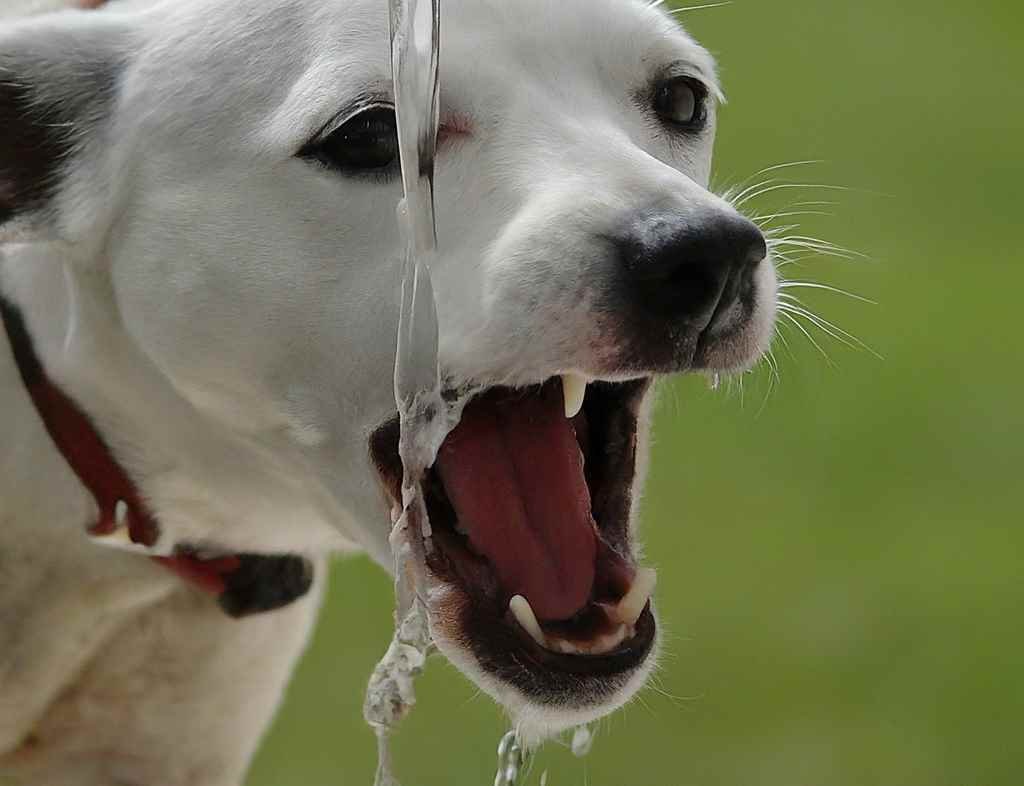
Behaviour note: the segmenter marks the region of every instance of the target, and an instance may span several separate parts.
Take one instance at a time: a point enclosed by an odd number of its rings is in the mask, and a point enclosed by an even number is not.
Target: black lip
[[[484,560],[450,559],[454,535],[435,525],[435,539],[442,545],[427,556],[427,566],[437,578],[460,589],[461,600],[453,619],[458,621],[456,635],[473,653],[480,666],[490,674],[511,683],[530,695],[553,701],[566,699],[566,676],[598,682],[590,687],[589,694],[615,691],[614,677],[623,678],[643,663],[652,650],[657,634],[656,620],[648,604],[635,625],[636,634],[609,653],[597,655],[560,653],[544,648],[531,638],[508,613],[508,598],[494,580]],[[620,458],[618,462],[587,461],[587,484],[598,491],[591,504],[605,546],[625,556],[633,552],[628,524],[632,501],[632,483],[635,473],[638,410],[652,382],[648,377],[621,383],[593,382],[588,389],[586,407],[595,432],[589,438],[603,447],[603,452]],[[398,418],[392,418],[370,436],[370,455],[390,495],[399,499],[402,479],[397,450],[400,428]]]
[[[615,693],[633,671],[642,665],[652,651],[657,635],[657,624],[649,604],[636,622],[636,634],[613,651],[599,655],[573,655],[551,651],[538,644],[516,623],[486,612],[474,604],[467,604],[460,616],[461,628],[474,634],[465,641],[482,668],[494,677],[517,686],[526,693],[544,702],[564,702],[568,694],[576,701],[581,693],[596,704],[603,696]]]

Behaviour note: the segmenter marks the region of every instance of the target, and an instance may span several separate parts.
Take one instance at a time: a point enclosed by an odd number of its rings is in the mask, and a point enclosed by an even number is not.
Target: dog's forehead
[[[688,35],[670,14],[646,0],[456,0],[448,0],[442,58],[446,58],[452,72],[462,75],[485,74],[496,75],[514,91],[518,80],[532,78],[534,85],[557,92],[587,84],[616,91],[638,88],[669,64],[678,64],[718,90],[714,59]]]
[[[675,19],[658,4],[639,0],[452,0],[447,0],[444,23],[453,36],[444,42],[448,51],[455,47],[456,52],[514,58],[519,61],[573,62],[600,68],[635,65],[641,59],[654,58],[686,59],[711,77],[714,71],[711,57],[689,37]]]
[[[373,94],[390,94],[387,4],[382,0],[284,0],[255,4],[240,0],[195,0],[161,5],[149,19],[149,42],[126,82],[134,121],[152,115],[151,128],[173,136],[190,133],[189,124],[197,117],[218,116],[247,134],[267,141],[311,135],[347,105]],[[670,63],[681,62],[717,90],[714,60],[656,3],[640,0],[448,0],[443,4],[442,65],[449,94],[471,93],[476,83],[503,83],[508,90],[516,89],[516,80],[526,78],[551,88],[582,83],[639,87],[645,77]],[[160,110],[173,107],[173,118]]]

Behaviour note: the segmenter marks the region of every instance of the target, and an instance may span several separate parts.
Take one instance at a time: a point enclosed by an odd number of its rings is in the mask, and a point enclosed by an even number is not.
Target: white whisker
[[[676,16],[685,12],[717,8],[732,5],[732,0],[725,0],[722,2],[711,3],[702,5],[683,7],[671,10],[667,13],[671,15]]]
[[[732,202],[736,197],[736,191],[740,189],[747,189],[749,184],[756,178],[769,173],[781,170],[802,166],[824,163],[822,160],[805,160],[778,164],[766,167],[750,175],[742,180],[739,184],[725,189],[720,192],[720,196],[728,201]],[[774,180],[765,180],[753,188],[756,188],[770,183],[779,182]]]
[[[763,228],[768,226],[771,222],[780,218],[811,216],[834,217],[834,213],[822,211],[787,211],[764,215],[758,215],[750,218],[756,223]]]
[[[769,348],[765,353],[764,357],[771,371],[771,375],[781,384],[781,379],[778,362],[774,354],[773,350]]]
[[[770,166],[756,172],[747,179],[752,179],[761,175],[780,170],[802,166],[816,165],[825,163],[825,161],[820,159],[807,160],[784,163]]]
[[[733,189],[728,189],[722,194],[722,198],[738,207],[745,203],[747,195],[751,192],[779,183],[777,179],[767,179],[748,186],[741,183],[737,192],[733,193]]]
[[[867,259],[865,255],[852,251],[829,245],[824,245],[808,241],[796,239],[794,236],[780,238],[768,237],[768,247],[773,250],[778,247],[790,247],[808,250],[820,255],[834,257],[852,261]]]
[[[787,190],[800,188],[807,189],[816,189],[842,191],[845,192],[851,190],[846,187],[823,184],[801,183],[778,183],[762,189],[746,196],[743,200],[734,203],[736,207],[740,207],[747,202],[751,200],[779,190]]]
[[[789,296],[790,302],[782,301],[779,305],[779,309],[795,315],[802,316],[834,339],[853,348],[859,348],[868,352],[880,360],[885,360],[879,353],[855,336],[809,310],[795,297]]]
[[[840,203],[836,201],[824,200],[813,200],[809,201],[802,201],[791,203],[790,207],[803,207],[826,206],[832,206],[830,207],[838,206]]]
[[[789,252],[783,252],[773,249],[772,252],[773,257],[781,257],[785,260],[776,266],[779,270],[792,265],[800,265],[807,260],[819,258],[821,254],[812,252],[808,252],[792,256],[784,256]]]
[[[845,296],[858,301],[872,305],[878,305],[877,301],[875,301],[852,292],[829,285],[816,282],[804,281],[782,281],[779,285],[779,289],[817,289]]]
[[[800,224],[791,224],[763,230],[763,234],[765,234],[768,239],[773,239],[781,235],[783,240],[789,237],[786,233],[791,232],[799,228]]]
[[[799,317],[806,319],[812,325],[816,327],[835,340],[843,344],[852,348],[857,348],[858,346],[838,333],[834,332],[825,326],[824,320],[821,320],[809,312],[792,306],[791,304],[779,304],[780,311]]]
[[[782,329],[785,325],[782,323],[778,323],[776,332],[775,333],[775,337],[779,339],[790,358],[794,360],[796,359],[788,340]]]
[[[867,255],[849,248],[843,247],[826,240],[809,236],[795,235],[791,235],[782,239],[786,240],[795,240],[814,244],[819,247],[841,252],[855,256],[864,259],[868,259]]]
[[[805,336],[824,358],[829,365],[834,367],[834,364],[829,356],[821,346],[814,338],[794,316],[785,309],[780,308],[779,315],[784,318],[799,330]]]
[[[755,419],[760,417],[763,413],[777,384],[781,385],[781,378],[779,372],[778,364],[775,358],[773,351],[770,349],[765,353],[764,357],[771,371],[769,378],[768,388],[755,416]]]

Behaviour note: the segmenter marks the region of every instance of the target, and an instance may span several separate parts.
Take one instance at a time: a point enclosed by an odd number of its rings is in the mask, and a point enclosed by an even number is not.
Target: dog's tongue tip
[[[548,384],[539,393],[486,395],[467,406],[460,424],[444,443],[436,464],[461,524],[476,549],[490,560],[505,592],[526,597],[541,621],[567,620],[587,604],[594,584],[597,541],[590,509],[590,498],[583,472],[583,460],[558,386]]]

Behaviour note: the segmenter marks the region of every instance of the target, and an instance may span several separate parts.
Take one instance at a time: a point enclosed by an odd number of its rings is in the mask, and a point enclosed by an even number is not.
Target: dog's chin
[[[643,688],[656,666],[659,646],[655,612],[649,604],[646,611],[644,644],[624,659],[610,659],[604,664],[600,658],[591,657],[592,673],[581,672],[580,665],[587,665],[586,656],[560,656],[582,658],[581,664],[564,661],[568,669],[549,664],[549,657],[514,633],[473,640],[471,630],[462,620],[473,602],[456,587],[450,586],[432,598],[430,613],[434,642],[442,654],[479,688],[505,709],[523,744],[533,747],[567,730],[605,717],[626,704]]]

